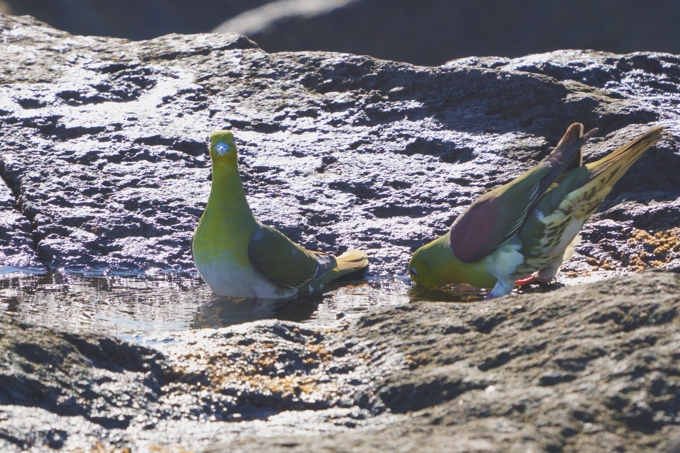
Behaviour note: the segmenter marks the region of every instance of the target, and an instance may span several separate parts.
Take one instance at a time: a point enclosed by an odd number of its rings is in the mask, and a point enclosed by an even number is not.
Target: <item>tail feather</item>
[[[568,146],[570,144],[576,142],[584,136],[584,126],[580,123],[572,123],[565,134],[555,148],[557,149]],[[571,161],[564,170],[565,173],[573,169],[580,168],[583,164],[583,157],[582,148],[579,148],[573,157]]]
[[[368,266],[368,257],[365,252],[358,250],[349,250],[344,253],[337,257],[336,256],[338,277],[363,270]]]
[[[604,185],[611,187],[645,151],[657,142],[661,138],[663,131],[663,127],[655,127],[636,139],[597,161],[586,165],[586,166],[592,173],[588,180],[584,181],[581,185],[582,186],[593,180],[603,176]]]
[[[301,291],[310,291],[317,290],[327,284],[336,279],[349,274],[362,271],[366,269],[368,265],[368,257],[363,251],[357,250],[349,250],[337,257],[333,257],[333,265],[330,269],[317,279],[312,281],[310,285],[301,288]]]

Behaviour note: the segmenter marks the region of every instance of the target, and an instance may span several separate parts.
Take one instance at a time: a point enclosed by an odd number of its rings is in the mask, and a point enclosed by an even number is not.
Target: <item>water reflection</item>
[[[463,284],[451,285],[446,287],[438,288],[427,288],[412,286],[408,292],[411,302],[429,301],[448,302],[473,302],[483,300],[489,292],[487,291]]]
[[[403,279],[370,278],[361,280],[352,280],[346,279],[333,282],[324,294],[303,297],[288,301],[277,301],[257,299],[218,298],[202,306],[192,325],[193,328],[220,327],[262,319],[272,318],[321,325],[326,325],[339,319],[363,313],[384,306],[405,304],[409,302],[408,290],[411,285]]]
[[[284,301],[274,300],[221,297],[217,298],[201,306],[196,317],[190,326],[194,328],[217,328],[259,320],[272,318],[300,322],[311,320],[320,303],[324,300],[322,296],[317,296]]]
[[[327,325],[340,319],[358,315],[381,307],[399,305],[420,301],[470,302],[480,300],[486,293],[465,285],[433,290],[415,288],[406,278],[374,278],[336,281],[322,294],[285,301],[216,297],[200,279],[174,276],[135,277],[113,276],[89,276],[76,274],[48,273],[40,275],[15,274],[0,275],[0,317],[10,317],[16,321],[42,325],[69,331],[85,331],[129,337],[138,337],[157,331],[215,328],[270,318],[322,325]]]
[[[286,301],[274,301],[251,299],[217,298],[199,278],[159,276],[153,277],[92,276],[74,274],[50,273],[35,275],[14,273],[2,275],[0,279],[0,316],[11,318],[16,321],[47,326],[61,330],[93,332],[129,337],[133,337],[163,330],[179,330],[222,327],[246,322],[272,318],[317,324],[326,324],[346,316],[364,312],[382,306],[408,303],[408,283],[399,279],[346,280],[329,287],[327,293]]]
[[[197,279],[172,277],[160,278],[100,276],[96,277],[68,274],[55,273],[39,275],[4,275],[0,282],[0,316],[8,316],[17,321],[48,326],[70,331],[86,331],[119,335],[132,334],[157,330],[180,330],[189,328],[198,306],[211,297],[211,291]]]

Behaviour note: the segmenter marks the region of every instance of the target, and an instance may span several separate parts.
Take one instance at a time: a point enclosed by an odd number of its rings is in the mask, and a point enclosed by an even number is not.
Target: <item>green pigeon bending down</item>
[[[232,133],[228,131],[218,131],[211,134],[210,155],[212,162],[212,185],[207,205],[194,234],[192,248],[195,264],[202,278],[217,295],[224,296],[270,299],[286,299],[320,290],[324,285],[341,276],[363,270],[368,266],[367,254],[358,250],[350,250],[337,257],[329,254],[308,250],[293,242],[280,232],[257,221],[248,205],[237,165],[237,151]]]
[[[562,262],[572,257],[575,245],[580,241],[579,230],[611,190],[614,184],[647,149],[660,139],[663,127],[654,128],[598,161],[583,165],[581,147],[595,133],[596,129],[583,135],[583,124],[573,123],[552,153],[535,167],[509,183],[481,196],[454,221],[449,232],[417,250],[409,262],[409,275],[418,286],[435,287],[456,283],[464,283],[480,288],[493,288],[487,299],[509,294],[514,287],[534,282],[553,282]]]

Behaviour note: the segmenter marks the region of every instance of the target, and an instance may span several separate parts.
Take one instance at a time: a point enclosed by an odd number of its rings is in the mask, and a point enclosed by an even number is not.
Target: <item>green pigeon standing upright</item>
[[[449,232],[417,250],[411,258],[408,269],[410,277],[418,286],[435,287],[456,283],[464,283],[480,288],[493,288],[487,298],[497,297],[510,293],[515,286],[535,282],[553,282],[562,261],[572,258],[574,246],[581,240],[578,233],[584,223],[598,207],[617,181],[641,155],[661,137],[664,128],[658,127],[651,129],[631,142],[597,161],[583,165],[581,147],[595,133],[596,129],[583,135],[583,124],[573,123],[552,153],[536,166],[514,180],[480,197],[455,220]]]
[[[363,270],[368,266],[367,254],[358,250],[350,250],[337,257],[330,254],[308,250],[292,241],[274,228],[261,224],[254,216],[246,199],[237,164],[237,150],[232,133],[228,131],[217,131],[210,135],[210,155],[212,162],[212,185],[207,205],[194,234],[192,245],[194,262],[202,278],[217,295],[250,298],[273,299],[286,299],[320,290],[329,282],[344,275]]]

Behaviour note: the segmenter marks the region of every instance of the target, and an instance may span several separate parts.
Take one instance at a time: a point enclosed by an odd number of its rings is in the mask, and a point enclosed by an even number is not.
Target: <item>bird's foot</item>
[[[534,275],[530,275],[530,276],[520,279],[515,282],[515,287],[519,287],[528,285],[535,282],[536,280],[536,276]]]
[[[529,285],[534,283],[545,284],[551,284],[556,280],[553,278],[549,278],[547,279],[539,276],[537,272],[525,278],[517,280],[515,283],[515,287],[519,287]]]

